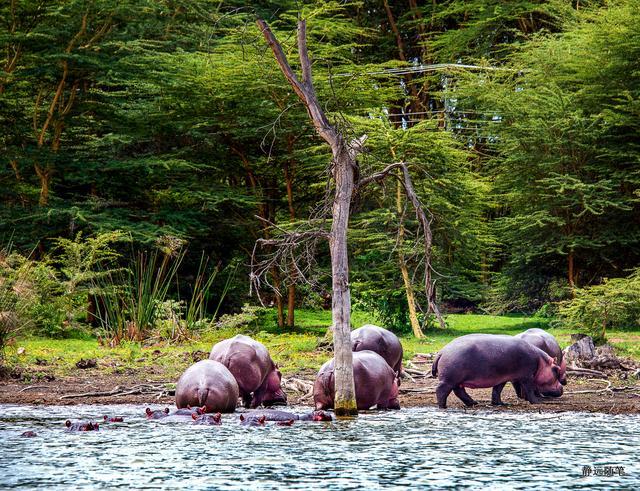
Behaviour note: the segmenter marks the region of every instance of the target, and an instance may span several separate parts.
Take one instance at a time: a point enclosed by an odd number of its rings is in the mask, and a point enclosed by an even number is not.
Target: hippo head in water
[[[65,421],[66,431],[99,431],[99,424],[92,422],[79,422],[73,423],[69,420]]]
[[[150,408],[146,408],[145,412],[147,417],[147,419],[160,419],[168,416],[169,414],[169,408],[165,408],[164,410],[151,410]]]
[[[311,413],[311,420],[314,421],[333,421],[333,418],[331,414],[325,411],[321,410],[316,410]]]
[[[221,414],[219,412],[213,415],[209,414],[200,414],[192,413],[193,424],[202,425],[221,425]]]
[[[563,389],[562,385],[566,384],[566,377],[563,384],[562,380],[564,375],[560,366],[558,366],[553,358],[545,353],[545,357],[540,357],[538,364],[538,369],[534,376],[534,381],[537,391],[544,396],[553,397],[560,397],[563,393]]]
[[[251,408],[256,408],[261,404],[265,406],[282,405],[287,405],[287,397],[281,387],[282,376],[277,364],[273,364],[273,368],[266,376],[262,384],[254,393],[251,403]]]

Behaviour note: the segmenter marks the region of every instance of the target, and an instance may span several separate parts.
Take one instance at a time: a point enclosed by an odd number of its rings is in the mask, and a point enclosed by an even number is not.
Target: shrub
[[[626,328],[631,329],[640,327],[640,267],[628,277],[607,280],[602,284],[575,290],[575,298],[559,303],[559,322],[568,327],[589,333],[598,341],[604,341],[606,337],[606,331],[610,328]]]

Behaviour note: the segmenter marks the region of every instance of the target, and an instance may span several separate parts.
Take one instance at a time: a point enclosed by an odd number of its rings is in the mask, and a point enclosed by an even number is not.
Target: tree
[[[347,235],[352,200],[356,190],[362,190],[369,184],[382,181],[389,175],[398,179],[414,209],[424,235],[425,286],[429,305],[442,325],[444,324],[435,301],[435,294],[431,277],[431,246],[432,242],[431,221],[425,213],[414,189],[407,165],[402,162],[390,164],[381,171],[360,179],[359,166],[356,158],[363,150],[367,135],[351,139],[336,125],[330,123],[318,100],[312,77],[311,64],[307,48],[306,20],[298,20],[297,41],[302,76],[299,80],[290,65],[279,43],[266,23],[260,19],[256,22],[272,51],[283,74],[304,105],[317,132],[332,149],[331,177],[334,183],[331,230],[328,235],[332,270],[332,306],[335,370],[335,410],[338,415],[357,414],[353,376],[350,334],[351,296],[350,296]]]

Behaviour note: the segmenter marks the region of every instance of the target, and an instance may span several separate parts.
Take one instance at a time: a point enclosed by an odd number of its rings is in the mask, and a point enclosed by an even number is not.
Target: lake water
[[[238,414],[223,416],[223,425],[214,427],[146,420],[143,406],[26,406],[0,405],[0,489],[70,487],[85,489],[109,488],[166,489],[301,489],[458,488],[464,485],[474,488],[537,489],[561,488],[568,489],[640,489],[640,415],[615,416],[583,413],[539,414],[452,410],[442,411],[432,408],[404,409],[400,411],[362,414],[356,419],[331,423],[297,422],[292,426],[247,427],[238,425]],[[64,432],[64,420],[101,420],[104,414],[124,416],[126,422],[101,425],[99,432]],[[625,475],[583,477],[583,467],[623,466]],[[35,430],[37,438],[22,438],[21,432]]]

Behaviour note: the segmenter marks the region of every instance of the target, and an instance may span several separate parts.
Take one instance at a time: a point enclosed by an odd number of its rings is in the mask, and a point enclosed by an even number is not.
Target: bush
[[[606,332],[608,328],[629,329],[636,329],[640,327],[640,268],[638,268],[629,277],[606,280],[603,284],[575,290],[575,298],[560,303],[558,308],[559,322],[568,327],[590,334],[597,341],[604,341],[606,337]]]

